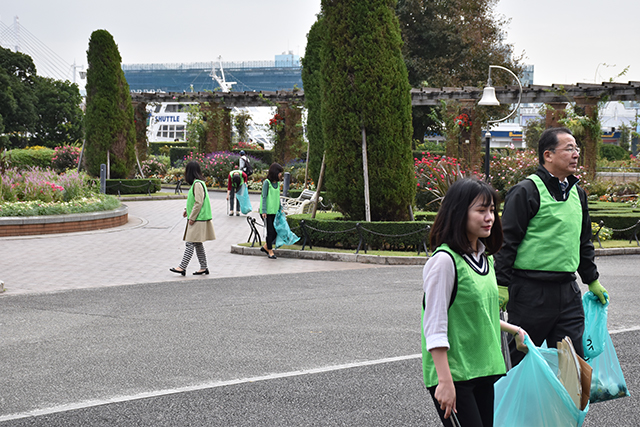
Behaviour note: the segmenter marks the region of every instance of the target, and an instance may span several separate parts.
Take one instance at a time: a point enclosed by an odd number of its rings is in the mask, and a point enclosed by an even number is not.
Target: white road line
[[[180,393],[203,390],[233,385],[284,378],[328,372],[361,367],[421,358],[421,354],[410,355],[337,365],[303,370],[269,374],[262,376],[207,383],[196,385],[148,392],[125,396],[117,396],[112,398],[91,400],[52,407],[25,412],[0,416],[0,422],[4,421],[13,420],[46,415],[116,403],[120,403],[125,402]]]
[[[107,399],[90,400],[47,408],[21,413],[0,416],[0,422],[5,421],[46,415],[116,403],[120,403],[125,402],[180,393],[196,391],[241,384],[262,381],[328,372],[361,367],[421,358],[421,354],[410,355],[359,362],[303,370],[269,374],[262,376],[207,383],[196,385],[148,392],[125,396],[119,396]],[[632,327],[618,330],[608,331],[612,334],[637,331],[640,330],[640,326],[634,326]]]

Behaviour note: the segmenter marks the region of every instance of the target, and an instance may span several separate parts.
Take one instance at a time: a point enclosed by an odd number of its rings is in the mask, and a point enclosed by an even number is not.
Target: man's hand
[[[504,286],[498,286],[499,296],[499,307],[504,311],[506,311],[507,304],[509,300],[509,294],[508,287]]]
[[[609,301],[609,296],[605,288],[600,284],[599,280],[595,280],[588,285],[589,291],[590,291],[599,298],[600,302],[604,305],[608,303]]]

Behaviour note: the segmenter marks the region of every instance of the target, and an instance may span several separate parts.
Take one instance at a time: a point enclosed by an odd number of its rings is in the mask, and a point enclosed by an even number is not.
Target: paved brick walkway
[[[173,281],[177,284],[207,278],[190,274],[199,268],[195,253],[185,278],[167,270],[179,264],[184,250],[183,233],[185,220],[181,218],[186,200],[175,200],[132,201],[124,202],[129,207],[129,220],[127,225],[111,229],[92,232],[34,236],[0,238],[0,280],[4,281],[6,290],[0,297],[28,293],[50,292],[71,289]],[[283,258],[271,260],[266,257],[244,256],[230,253],[231,245],[246,241],[249,235],[249,227],[244,216],[226,216],[226,192],[210,192],[217,240],[205,243],[211,277],[232,277],[314,271],[372,268],[383,268],[382,266],[348,262],[336,262]],[[250,195],[255,210],[258,200],[258,195]],[[257,212],[249,214],[257,218]]]

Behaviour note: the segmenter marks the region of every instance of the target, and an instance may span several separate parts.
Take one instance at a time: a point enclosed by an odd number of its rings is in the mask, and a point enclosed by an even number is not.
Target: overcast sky
[[[223,61],[273,60],[275,55],[288,51],[303,57],[306,44],[306,36],[320,9],[320,0],[213,0],[112,0],[108,1],[82,0],[2,0],[0,4],[0,33],[13,25],[14,16],[18,16],[22,27],[69,64],[86,65],[86,52],[90,35],[95,29],[106,29],[113,35],[125,64],[140,63],[212,62],[222,55]],[[545,85],[554,83],[601,82],[614,78],[619,82],[640,81],[640,56],[638,52],[640,29],[637,20],[640,15],[640,0],[538,0],[531,2],[520,0],[500,0],[496,12],[512,20],[507,28],[508,42],[514,44],[515,53],[525,52],[525,62],[535,65],[534,83]],[[627,66],[631,66],[626,76],[616,77]],[[73,76],[69,66],[69,79]]]

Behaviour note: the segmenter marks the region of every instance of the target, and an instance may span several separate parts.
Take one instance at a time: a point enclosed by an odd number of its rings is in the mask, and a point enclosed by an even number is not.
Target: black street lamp
[[[491,135],[490,131],[491,125],[508,119],[517,111],[521,103],[522,87],[521,83],[517,76],[510,70],[504,67],[490,64],[487,85],[483,91],[483,95],[481,99],[478,103],[478,105],[487,106],[498,106],[500,103],[495,94],[495,89],[492,85],[491,74],[491,69],[494,68],[501,69],[506,71],[513,75],[519,86],[519,92],[518,101],[514,109],[506,116],[497,120],[487,120],[487,131],[485,135],[486,144],[485,147],[485,178],[487,182],[490,182],[490,149]]]

